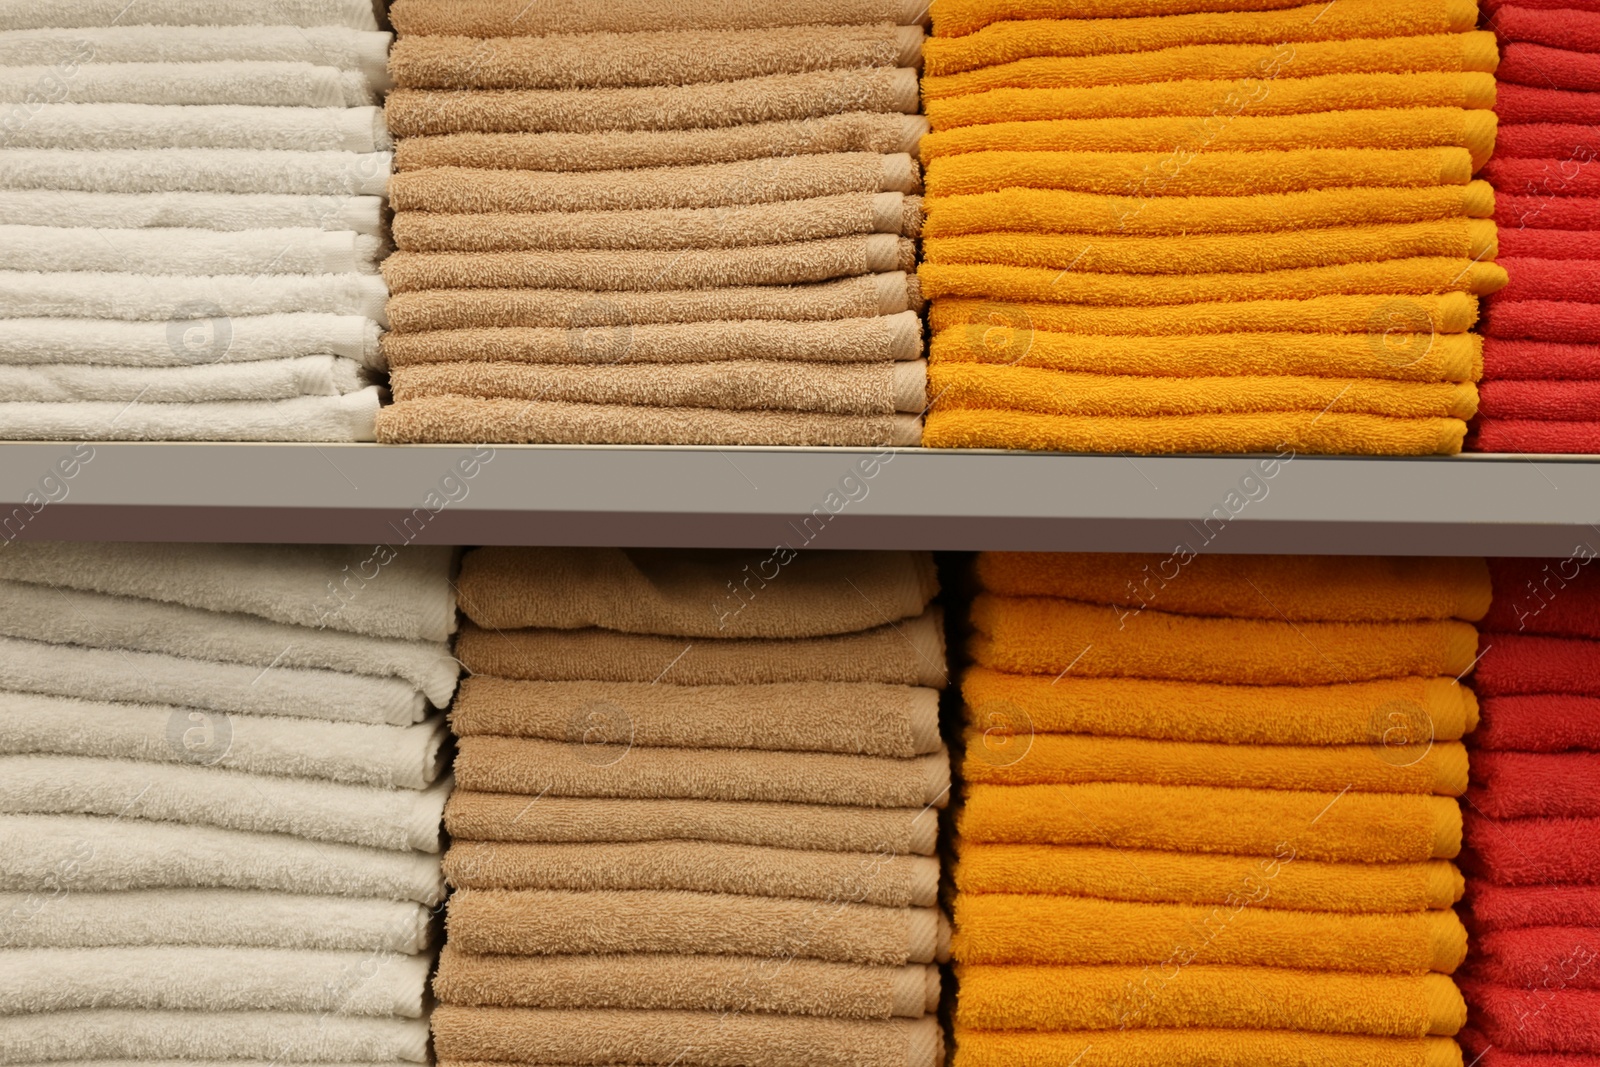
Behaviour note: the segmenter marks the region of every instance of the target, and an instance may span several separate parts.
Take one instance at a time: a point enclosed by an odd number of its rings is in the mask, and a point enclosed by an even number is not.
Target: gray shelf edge
[[[578,545],[1045,550],[1267,552],[1565,556],[1600,542],[1600,459],[1596,457],[1486,455],[1417,458],[1200,456],[1136,457],[921,450],[502,446],[411,446],[275,444],[0,443],[0,543],[21,539]]]

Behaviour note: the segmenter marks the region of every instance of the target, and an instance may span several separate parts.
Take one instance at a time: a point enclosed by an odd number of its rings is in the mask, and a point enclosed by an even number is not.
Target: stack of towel
[[[958,999],[954,1017],[957,1067],[1017,1065],[1276,1067],[1286,1064],[1457,1067],[1465,1004],[1449,975],[1466,956],[1466,931],[1452,909],[1463,883],[1451,860],[1461,844],[1462,815],[1455,799],[1469,784],[1462,735],[1476,723],[1475,700],[1456,678],[1471,668],[1477,643],[1472,620],[1487,611],[1490,585],[1481,560],[1185,556],[986,554],[979,557],[964,699],[968,724],[954,909]]]
[[[1458,451],[1475,407],[1481,345],[1471,334],[1479,296],[1506,284],[1497,265],[1491,188],[1470,178],[1494,146],[1495,37],[1476,31],[1472,0],[1336,3],[1283,0],[935,0],[922,90],[933,133],[920,144],[928,188],[921,293],[932,300],[931,398],[925,444],[1086,451],[1276,451],[1421,454]]]
[[[378,439],[387,442],[847,445],[918,445],[926,393],[919,297],[910,277],[921,220],[920,170],[910,155],[927,124],[916,114],[924,0],[836,0],[822,5],[736,0],[607,0],[395,0],[390,125],[399,141],[392,196],[397,253],[384,264],[394,331],[385,341],[396,405],[379,416]]]
[[[448,938],[435,984],[434,1041],[441,1061],[537,1064],[673,1064],[690,1067],[931,1067],[944,1056],[934,1012],[949,929],[938,907],[937,814],[948,793],[949,767],[936,722],[945,663],[931,558],[907,553],[747,553],[594,550],[477,549],[464,559],[460,589],[466,624],[456,650],[470,672],[450,718],[458,738],[457,789],[447,807]]]
[[[1485,626],[1475,684],[1483,700],[1483,727],[1473,736],[1472,778],[1466,826],[1467,902],[1473,937],[1465,989],[1473,1017],[1463,1042],[1481,1067],[1592,1067],[1600,1063],[1600,581],[1591,551],[1567,560],[1505,560],[1492,563],[1495,599]]]
[[[1503,127],[1485,175],[1496,187],[1496,215],[1511,285],[1489,302],[1485,327],[1484,374],[1480,418],[1469,446],[1485,452],[1600,453],[1600,190],[1600,146],[1594,138],[1600,123],[1600,9],[1581,0],[1526,0],[1522,5],[1492,3],[1490,24],[1503,46],[1496,109]]]
[[[13,542],[0,561],[0,1063],[155,1061],[390,1064],[427,1062],[426,996],[435,905],[441,900],[440,821],[446,793],[443,715],[427,709],[448,704],[458,674],[447,643],[454,616],[447,550],[412,548],[377,563],[370,548],[234,545],[74,545]]]
[[[378,335],[386,291],[377,267],[383,248],[381,207],[391,159],[379,101],[390,34],[379,32],[371,0],[48,0],[0,1],[0,298],[0,439],[372,441],[381,392],[368,379],[379,363]]]

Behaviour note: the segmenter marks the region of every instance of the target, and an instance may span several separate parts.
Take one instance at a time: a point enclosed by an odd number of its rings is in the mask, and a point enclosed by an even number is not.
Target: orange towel
[[[1005,20],[1074,19],[1168,15],[1208,12],[1272,11],[1296,6],[1296,0],[935,0],[930,9],[934,35],[948,37],[971,33],[993,23]]]
[[[952,1036],[960,1051],[960,1067],[1103,1067],[1283,1067],[1287,1064],[1350,1067],[1463,1067],[1461,1047],[1451,1038],[1439,1037],[1405,1039],[1359,1035],[1331,1035],[1289,1030],[1232,1030],[1194,1029],[1055,1032],[979,1031],[956,1027]]]

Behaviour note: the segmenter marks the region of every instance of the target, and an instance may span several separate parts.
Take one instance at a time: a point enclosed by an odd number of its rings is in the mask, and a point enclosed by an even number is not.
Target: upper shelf
[[[904,450],[483,446],[479,448],[352,445],[19,443],[0,445],[0,547],[9,539],[130,540],[663,546],[1172,551],[1181,544],[1193,551],[1567,556],[1581,543],[1600,544],[1600,459],[1549,456],[1463,456],[1451,458],[1256,457],[1230,456],[1136,457]]]

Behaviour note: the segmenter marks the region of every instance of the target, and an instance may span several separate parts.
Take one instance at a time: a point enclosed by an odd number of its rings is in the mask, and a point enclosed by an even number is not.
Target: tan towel
[[[944,750],[910,759],[729,749],[648,748],[619,741],[591,744],[480,736],[461,739],[453,771],[461,789],[533,795],[651,799],[695,799],[845,805],[897,808],[925,805],[944,806],[949,790],[949,756]]]
[[[938,901],[939,861],[931,857],[781,849],[722,843],[663,841],[628,843],[521,843],[456,841],[443,860],[446,876],[456,888],[583,890],[668,890],[769,897],[839,900],[890,907],[931,907]]]
[[[950,926],[938,908],[885,908],[839,900],[796,900],[685,892],[579,892],[462,889],[452,895],[447,911],[448,941],[467,953],[570,955],[645,952],[722,955],[769,955],[891,966],[947,960]]]
[[[788,683],[740,686],[653,685],[648,683],[519,681],[480,675],[463,679],[450,715],[450,727],[460,737],[481,734],[581,741],[583,732],[597,726],[627,733],[634,744],[647,746],[710,747],[842,753],[903,758],[935,752],[940,745],[936,689],[861,683]]]
[[[735,685],[809,681],[860,682],[944,687],[946,679],[942,612],[935,606],[917,618],[852,634],[801,640],[735,639],[691,641],[678,638],[620,634],[595,629],[574,631],[554,630],[488,631],[468,622],[463,625],[454,650],[468,672],[542,681],[660,682],[681,685]],[[805,531],[797,527],[796,543],[802,541]]]
[[[627,356],[635,327],[652,324],[677,324],[755,320],[822,322],[920,311],[923,306],[916,277],[899,271],[798,286],[762,286],[726,289],[597,293],[579,290],[466,289],[425,291],[391,296],[386,309],[393,332],[408,332],[469,328],[520,327],[562,329],[568,345],[577,347],[595,361],[614,362]]]
[[[514,132],[693,129],[808,118],[853,111],[917,113],[920,101],[918,75],[914,68],[859,68],[851,70],[825,70],[686,85],[558,90],[525,89],[471,90],[398,89],[388,95],[384,113],[391,133],[398,138],[466,132]]]
[[[939,967],[916,964],[899,967],[879,967],[812,960],[730,956],[643,954],[639,955],[527,957],[468,954],[451,945],[444,946],[432,989],[441,1002],[454,1005],[578,1009],[623,1009],[752,1012],[862,1019],[915,1018],[937,1010],[941,984]]]
[[[916,267],[915,242],[892,234],[878,233],[810,241],[734,248],[644,252],[600,250],[540,252],[430,253],[398,252],[384,260],[381,270],[391,292],[431,289],[474,288],[566,288],[604,290],[666,290],[761,285],[787,285],[888,271],[909,271]]]
[[[574,34],[537,39],[513,37],[405,36],[396,41],[389,57],[389,70],[396,87],[431,89],[572,89],[722,82],[786,73],[878,67],[913,67],[919,63],[924,35],[922,27],[882,24],[820,27],[777,27],[754,30],[688,31]]]
[[[388,193],[395,212],[420,211],[458,213],[607,211],[721,207],[859,193],[921,192],[920,168],[910,156],[855,152],[837,152],[697,165],[567,173],[535,170],[478,170],[459,167],[441,167],[396,174],[390,179]]]
[[[456,790],[447,802],[444,823],[455,839],[565,843],[604,842],[701,841],[823,851],[931,855],[935,848],[939,815],[935,808],[893,809],[709,801],[602,799],[479,793]]]
[[[755,550],[718,550],[487,547],[473,550],[462,559],[457,598],[467,616],[481,626],[500,628],[549,627],[568,630],[595,627],[623,632],[712,638],[721,637],[803,638],[856,632],[919,615],[940,589],[932,557],[929,553],[848,551],[792,554],[781,562]]]
[[[897,192],[859,192],[801,200],[787,200],[736,207],[631,211],[460,214],[402,211],[393,218],[393,238],[398,249],[417,252],[588,249],[644,250],[732,247],[784,243],[872,233],[889,233],[914,237],[920,234],[923,216],[921,198]]]
[[[498,168],[555,171],[586,171],[701,164],[813,154],[856,152],[887,154],[916,153],[921,137],[930,131],[926,118],[918,115],[853,111],[823,117],[705,129],[654,131],[607,131],[595,133],[467,133],[402,139],[395,148],[395,168],[400,172],[432,167]]]
[[[916,360],[922,356],[921,318],[913,311],[891,315],[812,322],[756,320],[628,325],[612,330],[572,330],[555,327],[497,327],[433,330],[416,333],[387,332],[382,339],[383,354],[391,368],[437,363],[476,361],[585,364],[681,364],[717,360],[769,360],[833,364]]]
[[[914,415],[854,416],[766,411],[734,412],[703,408],[653,408],[533,401],[437,397],[384,407],[377,414],[376,441],[387,444],[432,444],[477,443],[591,445],[706,445],[852,447],[917,447],[922,441],[922,420]]]
[[[598,32],[641,32],[679,30],[759,29],[795,25],[849,25],[879,23],[927,23],[925,0],[814,0],[804,5],[775,5],[763,0],[719,0],[715,3],[682,4],[656,0],[616,0],[602,5],[586,0],[545,0],[531,7],[523,0],[395,0],[388,15],[400,35],[451,34],[492,38],[510,33],[533,36]]]

